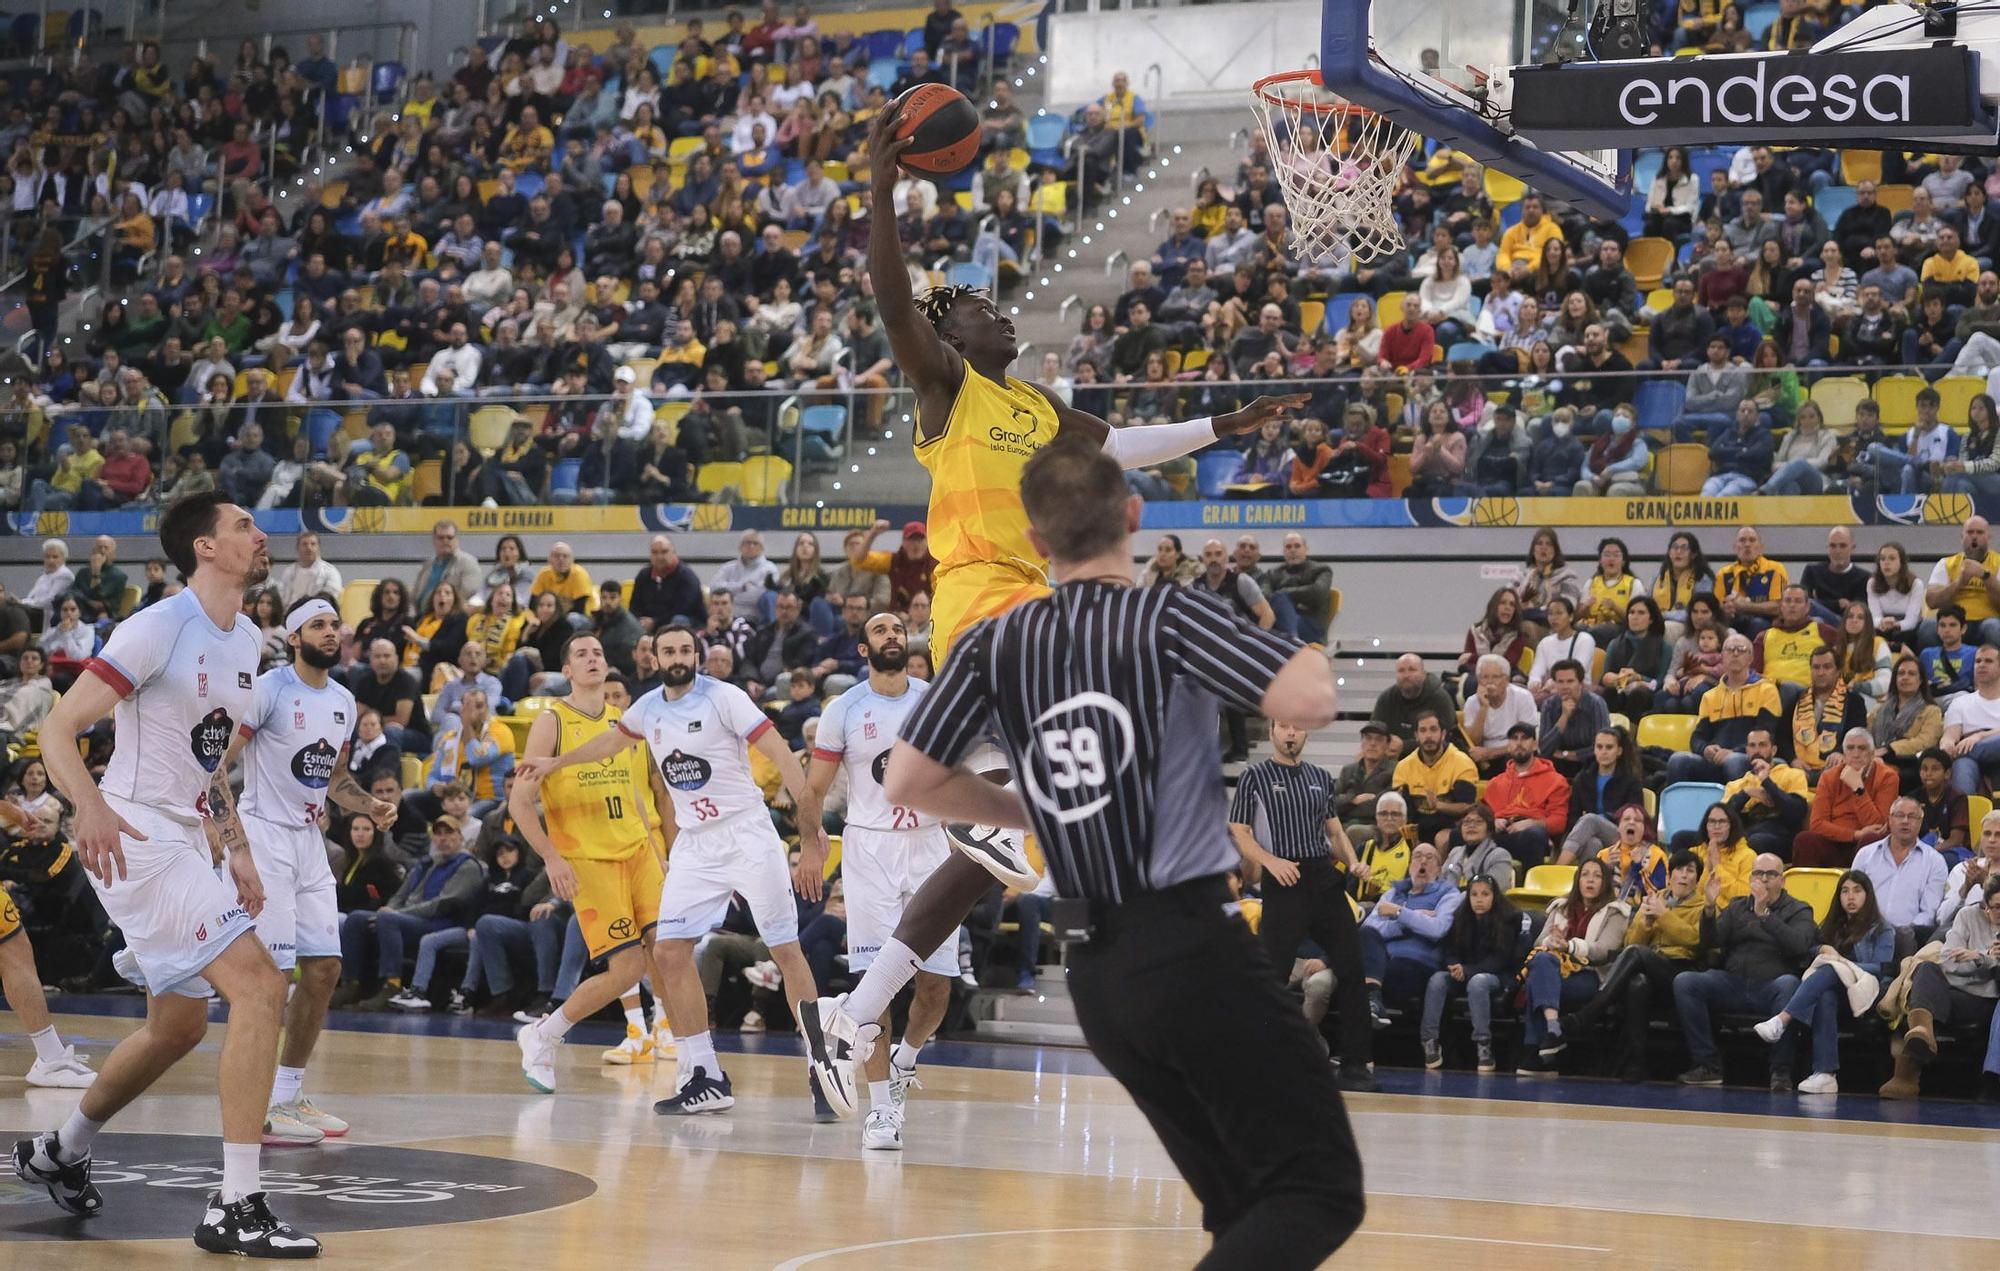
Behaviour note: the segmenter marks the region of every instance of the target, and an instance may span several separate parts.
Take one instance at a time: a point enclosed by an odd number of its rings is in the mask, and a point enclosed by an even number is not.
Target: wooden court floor
[[[326,1232],[326,1266],[600,1271],[634,1263],[718,1271],[898,1271],[969,1266],[1160,1271],[1192,1265],[1205,1247],[1195,1203],[1120,1090],[1072,1051],[1014,1053],[993,1066],[926,1064],[900,1156],[861,1152],[858,1124],[813,1125],[799,1058],[770,1053],[724,1055],[739,1101],[733,1113],[684,1121],[655,1117],[649,1104],[668,1090],[672,1065],[618,1069],[598,1064],[599,1044],[567,1046],[556,1096],[535,1096],[522,1084],[511,1039],[329,1030],[308,1090],[355,1126],[342,1145],[266,1151],[267,1171],[323,1175],[375,1147],[374,1168],[401,1148],[528,1163],[586,1175],[596,1190],[555,1209],[454,1221],[449,1207],[378,1206],[399,1228]],[[1368,1224],[1332,1265],[1376,1268],[1629,1266],[1651,1268],[1991,1267],[2000,1257],[2000,1114],[1966,1107],[1938,1118],[1960,1124],[1881,1123],[1869,1096],[1814,1117],[1424,1094],[1431,1077],[1389,1074],[1399,1093],[1351,1098],[1372,1197]],[[9,1180],[0,1186],[0,1266],[93,1270],[214,1265],[186,1241],[200,1206],[200,1188],[107,1188],[107,1202],[167,1205],[172,1239],[50,1241],[48,1201]],[[214,1133],[215,1031],[206,1045],[110,1128],[161,1135]],[[30,1090],[12,1075],[0,1078],[0,1127],[7,1137],[60,1122],[76,1093]],[[131,1019],[64,1015],[62,1029],[95,1055],[136,1024]],[[20,1034],[0,1032],[0,1074],[23,1072],[32,1056]],[[1681,1091],[1651,1087],[1669,1105]],[[185,1141],[198,1156],[214,1141]]]

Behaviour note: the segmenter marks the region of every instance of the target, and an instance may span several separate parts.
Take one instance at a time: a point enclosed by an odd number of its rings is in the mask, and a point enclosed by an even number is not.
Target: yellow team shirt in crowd
[[[539,595],[545,592],[554,593],[563,603],[565,608],[574,608],[578,601],[583,602],[583,612],[594,612],[597,606],[597,593],[590,576],[582,565],[573,565],[566,576],[558,577],[552,568],[545,566],[536,576],[531,587],[531,595]]]
[[[1761,660],[1758,669],[1766,679],[1803,686],[1810,683],[1810,661],[1813,653],[1827,645],[1827,629],[1820,622],[1809,620],[1805,627],[1797,631],[1785,631],[1774,625],[1757,636],[1756,648]]]
[[[1775,717],[1782,715],[1780,697],[1776,684],[1766,677],[1754,673],[1742,687],[1732,687],[1726,680],[1715,685],[1702,696],[1698,710],[1699,717],[1717,723],[1754,716],[1767,711]]]
[[[1788,573],[1783,563],[1761,556],[1748,566],[1734,560],[1716,572],[1716,594],[1720,600],[1731,596],[1754,603],[1775,602],[1789,583]]]
[[[1462,782],[1476,787],[1478,776],[1473,760],[1455,745],[1447,745],[1435,764],[1426,763],[1420,752],[1414,750],[1399,761],[1392,774],[1392,787],[1407,791],[1409,797],[1421,801],[1427,796],[1434,801],[1447,800],[1454,788]],[[1413,817],[1418,810],[1414,807],[1410,809]]]
[[[475,766],[466,762],[466,752],[474,746],[486,747],[488,753],[510,754],[512,750],[511,734],[495,719],[489,719],[479,733],[468,733],[455,719],[437,738],[435,752],[428,761],[427,782],[448,770],[456,781],[466,787],[474,802],[505,798],[504,778],[495,775],[511,768],[511,764],[489,763]]]
[[[649,786],[644,766],[650,762],[646,745],[631,746],[596,764],[579,764],[559,769],[544,778],[540,790],[543,815],[550,838],[565,859],[623,861],[646,849],[651,838],[640,812],[640,802]],[[555,753],[568,754],[614,726],[623,713],[607,703],[602,714],[593,718],[562,700],[548,707],[561,728]]]
[[[1961,250],[1948,260],[1940,253],[1934,253],[1924,261],[1921,271],[1921,281],[1928,282],[1954,283],[1959,282],[1976,283],[1980,270],[1978,260],[1970,254]]]
[[[2000,552],[1989,551],[1981,561],[1987,574],[1958,585],[1947,602],[1959,605],[1965,612],[1968,622],[1975,622],[1998,616],[1986,589],[1986,577],[2000,576]],[[1931,581],[1933,585],[1947,583],[1955,577],[1967,556],[1962,552],[1944,558],[1934,572]]]
[[[1637,578],[1628,572],[1617,579],[1607,582],[1601,573],[1594,573],[1589,580],[1583,613],[1578,621],[1591,625],[1614,624],[1623,627],[1626,612],[1636,592]]]

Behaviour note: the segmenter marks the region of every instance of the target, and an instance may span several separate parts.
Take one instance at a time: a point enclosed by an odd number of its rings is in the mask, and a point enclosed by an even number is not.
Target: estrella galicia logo
[[[877,754],[870,766],[871,774],[878,786],[882,784],[892,749],[886,748]]]
[[[670,787],[681,790],[696,790],[704,787],[713,775],[712,766],[704,759],[676,749],[660,760],[660,769],[664,780]]]
[[[328,788],[337,757],[336,749],[323,739],[317,739],[296,753],[291,764],[292,773],[301,784],[314,789]]]
[[[201,718],[190,732],[191,751],[196,762],[207,772],[214,773],[227,749],[232,727],[232,720],[224,708],[217,707]]]

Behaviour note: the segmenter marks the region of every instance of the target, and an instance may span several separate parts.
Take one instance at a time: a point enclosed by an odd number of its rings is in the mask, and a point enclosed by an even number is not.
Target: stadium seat
[[[511,426],[516,413],[512,408],[501,405],[489,405],[473,411],[468,422],[469,437],[474,448],[483,454],[490,454],[501,446]]]
[[[1699,716],[1691,714],[1656,713],[1644,717],[1638,722],[1636,742],[1641,748],[1658,747],[1677,753],[1687,752]]]
[[[565,493],[573,502],[577,494],[582,460],[575,458],[564,458],[556,461],[551,471],[549,493],[550,501],[561,502],[556,496]]]
[[[1686,398],[1686,385],[1684,381],[1673,379],[1653,379],[1640,382],[1633,399],[1640,430],[1646,432],[1667,430],[1680,418]]]
[[[1983,377],[1948,375],[1933,384],[1940,396],[1940,417],[1945,424],[1955,427],[1963,427],[1968,419],[1970,402],[1974,397],[1987,391],[1987,382]]]
[[[1069,182],[1053,181],[1037,185],[1031,192],[1026,210],[1031,213],[1052,215],[1059,218],[1067,213]]]
[[[1202,453],[1196,456],[1198,491],[1202,497],[1211,499],[1224,497],[1226,487],[1243,461],[1239,452],[1225,450]]]
[[[879,60],[870,63],[866,73],[866,83],[869,88],[880,87],[887,93],[900,77],[901,69],[898,63],[892,60]]]
[[[909,29],[906,33],[903,45],[900,51],[904,60],[909,60],[914,52],[925,47],[925,41],[924,30],[920,27]]]
[[[1920,375],[1890,375],[1875,382],[1874,399],[1879,406],[1882,425],[1889,431],[1902,431],[1916,422],[1916,395],[1928,385],[1928,381]]]
[[[421,506],[427,498],[439,496],[443,493],[443,459],[435,457],[420,460],[412,470],[411,500]]]
[[[660,44],[652,47],[648,53],[648,62],[654,69],[663,85],[667,80],[673,63],[678,53],[678,47],[671,44]]]
[[[1026,124],[1026,137],[1032,160],[1037,165],[1062,167],[1060,146],[1068,128],[1067,121],[1056,114],[1038,114],[1028,118]]]
[[[897,60],[902,56],[905,33],[899,30],[879,30],[867,33],[860,42],[867,58],[871,64],[884,59]]]
[[[1879,184],[1877,194],[1878,204],[1887,209],[1894,216],[1910,210],[1914,188],[1907,184]]]
[[[1378,325],[1384,329],[1399,324],[1402,320],[1405,305],[1411,293],[1404,291],[1393,291],[1384,294],[1379,300],[1377,317]]]
[[[754,456],[744,462],[741,494],[744,502],[753,505],[776,505],[786,501],[787,487],[792,477],[793,467],[790,461],[778,456]]]
[[[1828,186],[1813,197],[1813,204],[1830,226],[1837,221],[1840,215],[1856,203],[1856,193],[1852,186]]]
[[[1525,184],[1512,175],[1488,165],[1483,171],[1483,185],[1486,194],[1496,207],[1510,208],[1517,204],[1527,191]]]
[[[1676,443],[1661,447],[1653,452],[1652,463],[1653,484],[1659,493],[1674,495],[1697,495],[1711,472],[1711,463],[1707,446],[1695,443]]]
[[[1810,397],[1819,407],[1829,428],[1844,429],[1853,424],[1855,405],[1869,397],[1869,387],[1865,380],[1852,376],[1832,376],[1816,381],[1811,388]]]
[[[1659,796],[1658,834],[1662,841],[1668,841],[1676,833],[1689,830],[1700,831],[1702,815],[1710,805],[1721,800],[1725,787],[1720,783],[1681,782],[1666,787]]]
[[[421,789],[423,782],[424,762],[421,758],[411,755],[402,755],[400,766],[400,778],[403,788],[407,790]]]
[[[1869,149],[1857,150],[1843,149],[1840,153],[1842,182],[1848,186],[1855,186],[1864,180],[1880,183],[1882,176],[1882,151]]]
[[[837,444],[846,432],[847,412],[843,405],[823,404],[806,407],[799,420],[799,427],[803,430],[827,438],[830,444]]]
[[[717,462],[702,465],[697,472],[696,484],[700,491],[707,494],[719,494],[732,487],[740,488],[743,480],[743,464],[739,462]]]
[[[1845,871],[1831,868],[1801,868],[1790,868],[1785,872],[1784,887],[1787,894],[1812,906],[1815,923],[1823,921],[1830,911],[1837,893],[1839,879]]]
[[[396,61],[384,61],[374,64],[370,76],[370,87],[375,98],[381,102],[395,102],[407,73],[404,64]]]
[[[376,579],[353,579],[345,583],[340,595],[338,605],[341,621],[348,626],[356,626],[370,614],[370,602],[373,591],[380,581]]]
[[[1544,910],[1549,903],[1568,894],[1574,878],[1576,867],[1556,864],[1543,864],[1530,867],[1521,885],[1508,890],[1508,898],[1520,909]]]
[[[991,287],[993,283],[992,275],[984,266],[971,262],[955,262],[945,272],[946,281],[952,285],[972,287],[976,289],[986,289]]]
[[[981,44],[990,48],[993,65],[997,71],[1007,68],[1019,41],[1021,27],[1011,22],[998,22],[989,27],[981,39]]]
[[[1446,363],[1475,362],[1487,353],[1493,351],[1492,347],[1475,341],[1462,341],[1452,345],[1445,354]]]
[[[1625,263],[1642,292],[1660,287],[1663,279],[1673,266],[1675,245],[1667,239],[1655,237],[1639,237],[1631,240],[1626,250]]]
[[[1307,300],[1299,304],[1299,324],[1301,332],[1310,333],[1318,331],[1324,322],[1326,306],[1323,301]]]

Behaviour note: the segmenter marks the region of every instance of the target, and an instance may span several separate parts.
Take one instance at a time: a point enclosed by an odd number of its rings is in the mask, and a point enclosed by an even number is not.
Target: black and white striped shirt
[[[1254,712],[1271,682],[1300,645],[1232,615],[1220,600],[1186,588],[1133,588],[1089,579],[1061,585],[1054,593],[971,627],[925,699],[906,721],[901,738],[937,762],[955,766],[984,734],[996,733],[1010,758],[1022,798],[1060,896],[1110,901],[1231,870],[1239,860],[1227,828],[1217,731],[1219,704]]]
[[[1295,861],[1324,858],[1330,855],[1327,821],[1336,817],[1336,779],[1331,772],[1307,762],[1287,766],[1271,758],[1247,768],[1241,775],[1229,811],[1230,822],[1249,826],[1258,843],[1280,858]]]

